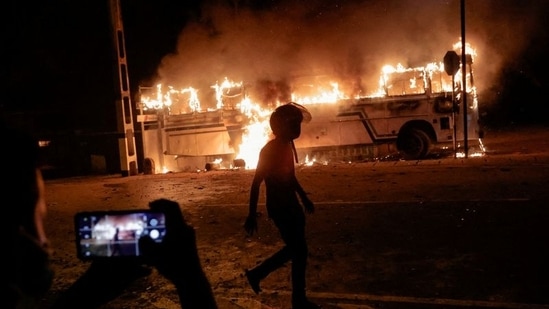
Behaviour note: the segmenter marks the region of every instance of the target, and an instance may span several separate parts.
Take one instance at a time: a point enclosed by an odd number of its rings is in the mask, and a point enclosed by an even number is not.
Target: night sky
[[[460,0],[399,1],[395,0],[217,1],[121,0],[131,86],[135,95],[138,85],[151,86],[159,83],[180,87],[210,85],[224,76],[258,85],[265,81],[277,82],[301,74],[328,74],[360,85],[360,90],[369,91],[370,79],[377,79],[382,65],[399,63],[410,66],[441,60],[444,55],[460,38]],[[40,2],[9,1],[3,3],[4,38],[1,49],[3,57],[1,111],[10,118],[31,122],[34,127],[46,130],[112,130],[115,121],[114,100],[117,87],[114,77],[115,65],[107,0],[55,0]],[[549,89],[548,69],[549,41],[549,0],[477,0],[466,2],[466,40],[479,50],[474,65],[484,121],[490,124],[506,124],[524,122],[548,123],[549,103],[545,91]]]

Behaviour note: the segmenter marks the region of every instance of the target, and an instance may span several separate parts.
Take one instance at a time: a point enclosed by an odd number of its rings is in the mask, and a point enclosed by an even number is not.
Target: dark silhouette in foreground
[[[115,298],[123,292],[126,287],[136,279],[150,274],[152,270],[146,266],[154,266],[160,273],[174,284],[178,293],[182,308],[218,308],[209,282],[202,269],[196,245],[195,229],[185,222],[178,203],[174,201],[162,199],[150,202],[149,207],[153,210],[165,213],[168,231],[162,243],[157,243],[147,236],[140,238],[139,245],[143,255],[143,260],[118,259],[93,261],[87,272],[75,282],[57,302],[53,308],[95,308]],[[82,299],[88,300],[82,305]]]
[[[177,290],[182,308],[207,308],[216,309],[217,305],[209,282],[201,266],[197,248],[194,228],[186,223],[177,202],[165,199],[158,199],[148,204],[152,210],[163,212],[166,216],[166,224],[168,231],[162,243],[156,243],[148,236],[141,237],[138,242],[143,255],[143,259],[135,260],[122,259],[102,260],[93,261],[87,272],[76,281],[60,298],[53,308],[95,308],[117,297],[136,279],[150,274],[151,270],[148,266],[153,266],[165,277],[173,283]],[[81,299],[88,300],[83,303]]]
[[[8,219],[0,227],[0,232],[6,242],[3,248],[5,266],[0,277],[1,287],[4,294],[2,301],[2,308],[38,308],[41,297],[50,289],[54,275],[50,265],[51,252],[45,231],[44,222],[47,212],[45,197],[45,187],[40,168],[38,141],[27,134],[0,124],[0,138],[6,147],[0,153],[0,162],[7,162],[3,168],[1,194],[10,204],[3,207],[4,217]],[[63,294],[53,306],[55,308],[95,308],[118,296],[135,279],[148,275],[152,270],[147,266],[153,266],[176,287],[182,308],[187,309],[216,309],[217,305],[209,282],[201,266],[197,249],[194,228],[185,222],[177,202],[162,199],[150,202],[149,207],[154,210],[164,212],[166,217],[166,235],[162,243],[156,243],[148,237],[140,237],[139,244],[144,260],[120,260],[116,258],[92,262],[88,270],[67,290]]]

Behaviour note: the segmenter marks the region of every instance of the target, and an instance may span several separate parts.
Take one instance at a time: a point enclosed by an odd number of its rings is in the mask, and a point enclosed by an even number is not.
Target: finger
[[[154,241],[150,236],[144,236],[139,239],[139,240],[138,244],[145,262],[149,263],[156,264],[156,258],[158,255],[154,253],[158,251],[161,249],[159,244],[155,242]]]
[[[162,212],[166,215],[166,225],[168,229],[180,228],[186,225],[180,208],[177,202],[165,199],[158,199],[149,203],[149,206],[152,210]]]

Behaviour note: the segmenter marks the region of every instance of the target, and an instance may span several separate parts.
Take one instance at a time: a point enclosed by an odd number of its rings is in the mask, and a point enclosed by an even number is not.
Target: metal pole
[[[464,127],[463,125],[464,145],[464,154],[466,159],[468,156],[468,123],[467,119],[468,115],[467,92],[466,79],[467,81],[467,72],[466,68],[467,64],[466,59],[466,51],[465,28],[465,0],[461,0],[461,23],[462,53],[461,57],[462,83],[462,95],[463,113]]]
[[[452,113],[453,125],[452,123],[453,129],[453,144],[454,158],[457,158],[457,137],[456,108],[455,87],[455,75],[456,74],[452,75]]]
[[[116,50],[118,80],[119,88],[116,101],[118,129],[119,135],[119,149],[120,165],[122,176],[128,176],[137,175],[138,171],[137,156],[136,149],[131,97],[126,55],[124,37],[122,17],[121,13],[120,0],[109,0],[114,46]]]

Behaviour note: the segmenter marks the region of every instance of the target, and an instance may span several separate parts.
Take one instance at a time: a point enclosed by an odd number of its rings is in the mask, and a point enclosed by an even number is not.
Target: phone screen
[[[129,210],[127,211],[112,211],[80,212],[75,215],[75,226],[77,250],[77,255],[80,259],[87,260],[102,258],[121,257],[119,258],[137,257],[141,256],[138,242],[139,238],[146,235],[150,237],[157,242],[161,242],[166,234],[165,215],[160,212],[156,212],[149,210]]]

